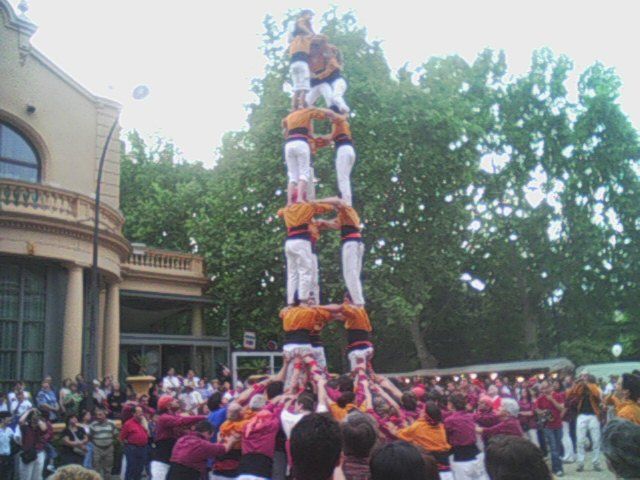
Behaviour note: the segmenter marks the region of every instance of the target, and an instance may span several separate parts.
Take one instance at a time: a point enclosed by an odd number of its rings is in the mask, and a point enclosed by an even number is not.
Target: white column
[[[62,378],[74,378],[77,374],[81,373],[82,363],[83,317],[83,269],[79,266],[74,265],[69,268],[67,288],[65,303],[65,310],[63,330],[62,361]]]
[[[119,367],[120,333],[120,311],[119,284],[115,283],[107,284],[105,314],[104,337],[103,341],[104,347],[103,367],[105,375],[112,375],[114,379],[118,379]]]

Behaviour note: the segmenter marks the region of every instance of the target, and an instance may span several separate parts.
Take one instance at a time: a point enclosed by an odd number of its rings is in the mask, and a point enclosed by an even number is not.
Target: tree
[[[533,53],[531,71],[518,78],[508,78],[504,53],[485,50],[470,64],[456,56],[429,59],[417,71],[390,72],[380,44],[367,42],[366,33],[351,14],[339,17],[332,10],[323,16],[323,32],[343,51],[358,161],[351,175],[355,206],[362,216],[367,249],[364,268],[365,294],[375,330],[377,368],[389,370],[567,354],[579,360],[606,358],[614,340],[625,344],[625,355],[639,353],[640,338],[638,294],[639,136],[616,102],[619,82],[613,71],[596,64],[581,75],[577,104],[570,101],[565,88],[572,62],[545,49]],[[133,135],[131,154],[123,161],[122,198],[129,238],[156,246],[197,251],[204,255],[213,280],[211,293],[221,307],[214,315],[231,318],[234,343],[240,345],[243,330],[257,330],[259,347],[282,333],[277,313],[284,303],[284,229],[275,212],[286,202],[280,119],[288,112],[289,98],[283,89],[288,71],[283,43],[286,27],[266,18],[264,51],[268,60],[265,76],[252,84],[258,99],[249,109],[248,130],[226,134],[214,169],[175,161],[173,146],[161,143],[149,150]],[[323,300],[340,301],[343,291],[338,236],[326,233],[319,242]],[[333,195],[337,192],[332,150],[324,150],[315,157],[318,196]],[[343,331],[334,325],[325,332],[332,366],[342,365]]]

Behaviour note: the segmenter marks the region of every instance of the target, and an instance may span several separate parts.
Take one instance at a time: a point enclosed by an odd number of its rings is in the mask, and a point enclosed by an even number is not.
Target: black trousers
[[[172,462],[167,476],[167,480],[201,480],[202,476],[199,470],[187,467],[183,465]]]

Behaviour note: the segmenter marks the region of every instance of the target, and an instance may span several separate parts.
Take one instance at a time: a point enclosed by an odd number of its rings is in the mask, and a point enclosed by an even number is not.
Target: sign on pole
[[[246,331],[244,332],[244,336],[243,345],[244,349],[253,350],[255,350],[256,346],[256,333],[254,332]]]

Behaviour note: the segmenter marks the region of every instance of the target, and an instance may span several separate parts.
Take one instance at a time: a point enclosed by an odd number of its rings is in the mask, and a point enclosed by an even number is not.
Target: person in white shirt
[[[183,407],[184,412],[190,415],[197,415],[199,410],[200,406],[204,404],[205,402],[199,392],[195,388],[194,384],[186,379],[185,381],[184,388],[184,392],[179,395],[179,399]]]
[[[199,384],[200,378],[195,374],[194,370],[190,369],[187,373],[187,376],[184,380],[185,382],[189,381],[194,383],[193,384],[197,386]]]
[[[179,390],[181,386],[181,382],[179,378],[175,374],[175,368],[170,368],[167,373],[167,376],[164,377],[162,383],[162,389],[165,393],[170,395],[175,396]]]
[[[18,418],[22,416],[24,413],[33,408],[33,405],[29,398],[27,398],[27,392],[22,391],[18,391],[17,395],[14,399],[10,401],[10,411],[13,416]]]
[[[604,391],[604,396],[608,396],[616,391],[616,386],[618,382],[618,376],[616,375],[610,375],[609,379],[609,383],[605,386]]]

